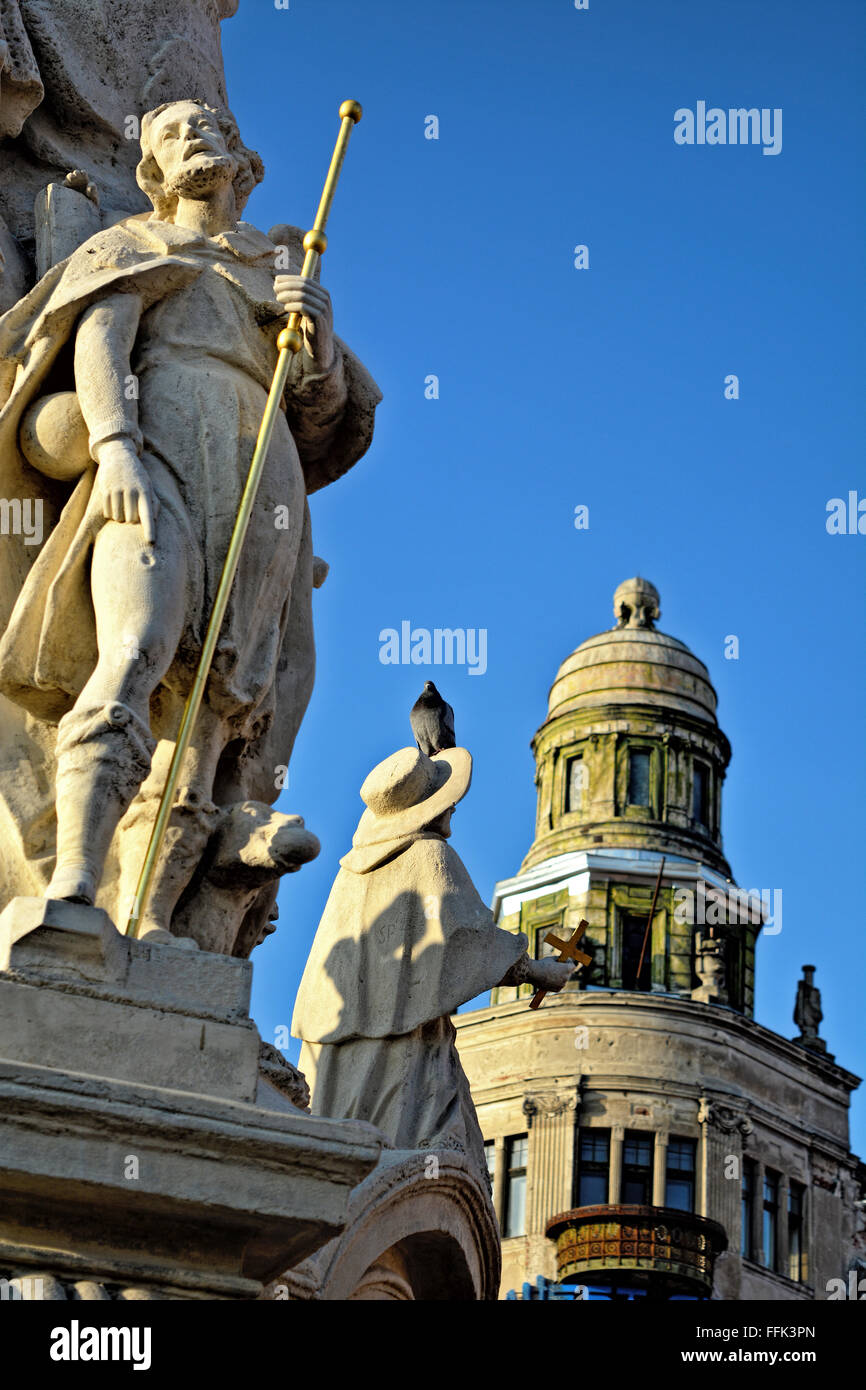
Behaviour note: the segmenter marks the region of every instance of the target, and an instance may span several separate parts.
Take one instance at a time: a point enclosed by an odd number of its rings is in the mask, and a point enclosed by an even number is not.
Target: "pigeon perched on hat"
[[[426,681],[421,694],[410,711],[410,724],[418,747],[422,753],[431,756],[456,745],[454,716],[453,707],[445,701],[432,681]]]

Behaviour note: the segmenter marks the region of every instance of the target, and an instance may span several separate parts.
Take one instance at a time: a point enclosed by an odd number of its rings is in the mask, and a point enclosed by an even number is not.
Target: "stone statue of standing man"
[[[190,99],[161,106],[143,118],[137,178],[154,209],[97,233],[0,320],[2,492],[44,503],[49,535],[37,554],[20,543],[0,596],[0,689],[19,719],[17,738],[29,743],[38,774],[22,835],[19,883],[24,867],[44,869],[52,850],[45,786],[56,784],[56,855],[45,895],[107,906],[117,919],[131,897],[225,556],[277,357],[275,341],[286,312],[300,312],[305,346],[295,359],[234,585],[143,931],[172,929],[177,905],[194,893],[205,847],[221,834],[236,842],[241,866],[245,831],[260,837],[313,685],[311,601],[314,569],[307,494],[342,475],[368,448],[379,392],[366,371],[334,334],[330,297],[322,285],[300,278],[300,234],[279,246],[239,217],[263,170],[229,113]],[[223,944],[201,941],[213,949],[238,950],[230,929]],[[297,844],[297,858],[309,857],[315,846]]]
[[[793,1018],[801,1032],[795,1041],[808,1048],[818,1051],[826,1051],[826,1041],[819,1037],[819,1026],[823,1019],[820,990],[814,985],[815,965],[803,965],[803,977],[798,983]]]

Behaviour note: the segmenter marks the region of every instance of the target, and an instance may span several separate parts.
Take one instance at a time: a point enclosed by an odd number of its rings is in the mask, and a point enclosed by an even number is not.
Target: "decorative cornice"
[[[515,896],[528,901],[565,886],[572,880],[587,873],[599,883],[607,880],[638,879],[654,885],[658,871],[659,851],[655,849],[621,848],[571,850],[543,860],[511,878],[498,881],[495,886],[492,909],[498,920],[503,899]],[[724,893],[737,885],[699,858],[668,853],[662,882],[665,887],[690,885],[701,880]]]
[[[546,1119],[558,1117],[568,1112],[576,1111],[580,1103],[579,1093],[576,1091],[563,1094],[554,1091],[529,1093],[524,1098],[522,1109],[527,1118],[528,1128],[532,1128],[536,1115]]]
[[[754,1127],[743,1106],[732,1105],[711,1099],[703,1094],[699,1100],[698,1121],[702,1124],[707,1123],[724,1134],[730,1134],[737,1130],[745,1137],[752,1133]]]
[[[635,992],[611,989],[594,989],[590,991],[568,991],[565,995],[550,997],[534,1019],[527,1019],[524,999],[506,1001],[456,1015],[454,1021],[459,1033],[464,1029],[490,1027],[520,1014],[522,1027],[530,1021],[533,1028],[566,1026],[565,1012],[574,1012],[573,1023],[587,1023],[586,1015],[603,1010],[588,1026],[618,1027],[616,1013],[626,1009],[636,1024],[641,1011],[671,1015],[674,1030],[680,1017],[691,1037],[697,1037],[696,1025],[709,1024],[714,1039],[727,1032],[752,1054],[757,1046],[807,1072],[813,1080],[820,1079],[830,1092],[841,1088],[848,1092],[856,1090],[863,1079],[820,1054],[804,1049],[755,1020],[726,1005],[708,1004],[671,993]]]
[[[837,1195],[841,1188],[841,1175],[838,1167],[833,1166],[823,1163],[812,1153],[811,1174],[812,1185]]]

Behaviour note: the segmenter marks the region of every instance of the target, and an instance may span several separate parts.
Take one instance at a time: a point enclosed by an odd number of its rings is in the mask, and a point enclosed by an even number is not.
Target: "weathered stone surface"
[[[483,1301],[497,1298],[500,1270],[498,1233],[486,1189],[468,1158],[450,1151],[425,1154],[389,1151],[352,1195],[346,1230],[309,1259],[282,1274],[262,1295],[267,1299],[342,1301]]]
[[[0,941],[12,939],[6,968],[0,971],[0,1058],[240,1100],[253,1100],[257,1086],[259,1038],[248,1014],[251,968],[247,962],[170,945],[121,937],[103,911],[64,902],[17,898],[0,917]]]
[[[288,1062],[281,1052],[273,1045],[263,1041],[260,1046],[259,1057],[259,1080],[275,1090],[300,1109],[309,1112],[310,1108],[310,1089],[304,1074],[292,1064]]]
[[[36,266],[37,278],[41,278],[50,268],[69,256],[84,242],[101,230],[102,222],[96,202],[83,191],[64,183],[51,182],[36,197]]]
[[[37,980],[50,979],[55,981],[120,980],[125,971],[127,955],[123,939],[105,912],[69,902],[40,898],[17,898],[0,915],[0,972],[11,971],[32,976]]]
[[[312,1118],[291,1102],[305,1099],[303,1078],[270,1048],[261,1067],[259,1036],[247,1013],[251,968],[245,961],[162,943],[124,939],[98,909],[41,900],[16,900],[0,918],[8,968],[0,971],[0,1276],[47,1276],[46,1293],[23,1292],[24,1297],[73,1298],[191,1297],[242,1298],[258,1296],[263,1282],[313,1251],[343,1228],[350,1191],[376,1163],[382,1139],[370,1125]]]
[[[49,1270],[55,1275],[123,1286],[145,1284],[160,1291],[158,1296],[251,1297],[287,1265],[305,1257],[343,1227],[350,1191],[376,1161],[381,1141],[370,1126],[316,1120],[287,1105],[284,1110],[197,1096],[164,1087],[130,1085],[116,1080],[0,1061],[0,1266]]]
[[[220,41],[220,21],[236,12],[237,0],[115,0],[100,6],[89,0],[1,0],[0,23],[0,213],[10,234],[33,264],[34,201],[47,184],[81,168],[97,186],[105,225],[147,209],[147,202],[136,182],[138,123],[145,112],[164,102],[193,94],[213,104],[225,105],[226,97]],[[5,310],[22,294],[26,284],[16,282],[6,295],[0,280],[0,299]]]

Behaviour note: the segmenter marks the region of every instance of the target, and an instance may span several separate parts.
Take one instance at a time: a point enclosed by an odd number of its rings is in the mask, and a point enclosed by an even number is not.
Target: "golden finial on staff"
[[[195,725],[264,466],[292,359],[304,344],[299,329],[301,314],[294,311],[277,337],[278,359],[215,598],[195,676],[185,704],[170,765],[136,889],[126,929],[126,935],[136,936],[139,923],[147,908],[154,875],[166,834],[181,768]],[[339,107],[341,123],[313,226],[304,236],[305,259],[300,273],[303,278],[312,279],[327,245],[325,229],[352,129],[361,119],[363,109],[358,101],[346,100]]]

